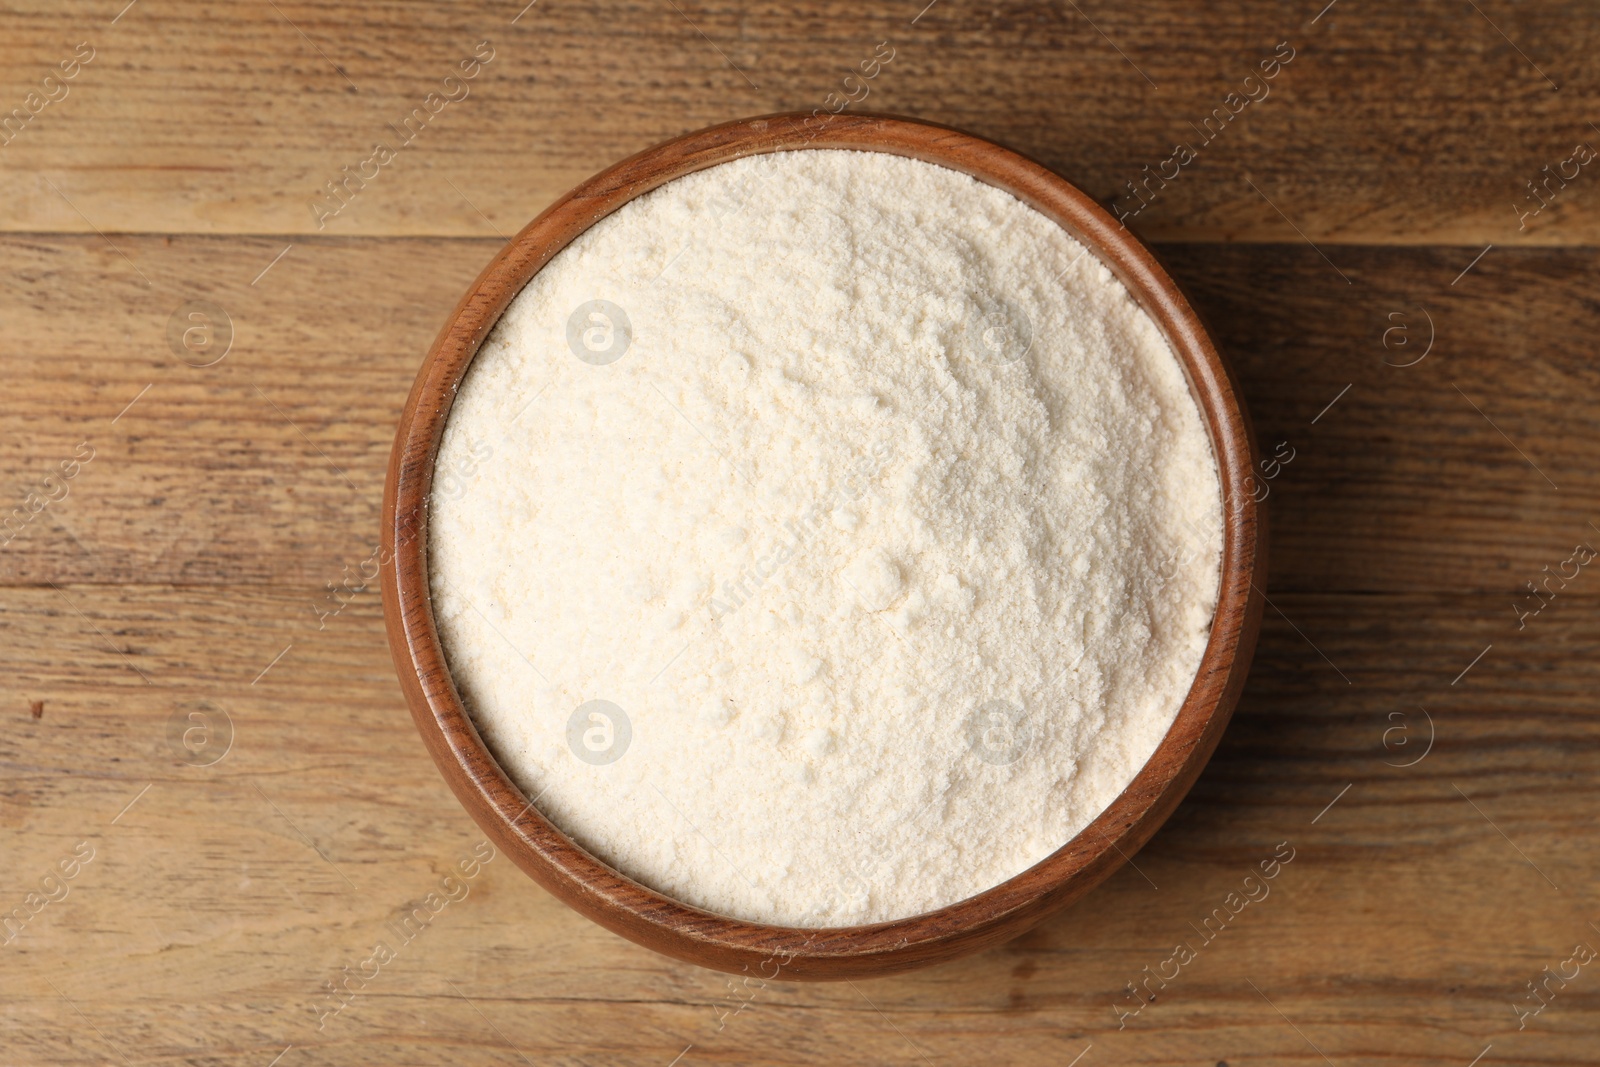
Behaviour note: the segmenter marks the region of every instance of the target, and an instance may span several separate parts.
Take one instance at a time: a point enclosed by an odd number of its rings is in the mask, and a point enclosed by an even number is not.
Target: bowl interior
[[[1146,842],[1186,793],[1216,745],[1243,685],[1259,624],[1265,564],[1263,514],[1251,491],[1255,455],[1250,428],[1231,375],[1186,299],[1144,246],[1088,196],[1042,166],[997,145],[944,127],[886,116],[785,114],[725,124],[675,139],[623,161],[579,186],[534,220],[498,254],[463,297],[423,364],[399,423],[386,484],[382,560],[386,625],[397,670],[419,732],[456,795],[494,843],[547,890],[607,928],[657,951],[704,966],[795,979],[838,979],[891,973],[946,960],[1009,939],[1095,887]],[[590,855],[549,822],[500,767],[474,726],[450,678],[429,601],[427,523],[435,455],[455,392],[478,347],[513,298],[544,264],[586,228],[635,197],[685,174],[747,155],[809,148],[842,148],[896,153],[958,170],[1014,195],[1066,229],[1105,263],[1162,329],[1184,369],[1209,432],[1221,476],[1224,522],[1222,571],[1211,634],[1193,684],[1168,733],[1136,778],[1086,829],[1034,867],[976,896],[922,915],[865,926],[805,929],[751,923],[704,912],[642,886]]]

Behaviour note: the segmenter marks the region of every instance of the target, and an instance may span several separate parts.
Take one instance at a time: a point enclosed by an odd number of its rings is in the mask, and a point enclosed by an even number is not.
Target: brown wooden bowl
[[[1264,516],[1254,496],[1254,439],[1233,378],[1189,303],[1146,247],[1081,190],[1025,156],[957,130],[901,118],[862,114],[817,118],[796,113],[733,122],[685,135],[630,157],[583,183],[548,208],[499,252],[466,293],[426,357],[399,422],[385,486],[381,560],[387,634],[402,686],[421,736],[456,795],[493,842],[544,888],[595,922],[645,947],[709,968],[804,980],[833,980],[894,973],[945,961],[1009,940],[1090,891],[1150,838],[1186,794],[1212,753],[1242,689],[1258,631],[1266,566]],[[465,710],[447,668],[431,607],[428,576],[428,502],[438,444],[457,389],[478,347],[508,305],[540,268],[584,230],[628,201],[678,177],[743,156],[809,148],[856,149],[894,153],[945,166],[1007,191],[1055,221],[1102,259],[1164,331],[1181,361],[1208,426],[1220,469],[1225,521],[1221,584],[1211,635],[1193,685],[1163,742],[1118,799],[1076,837],[1034,867],[969,899],[911,918],[855,927],[804,930],[731,919],[691,907],[635,882],[592,856],[538,812],[497,763]]]

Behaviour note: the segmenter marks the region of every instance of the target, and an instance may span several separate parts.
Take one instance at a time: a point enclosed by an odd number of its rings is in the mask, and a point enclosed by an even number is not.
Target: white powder
[[[556,825],[608,864],[673,898],[728,916],[811,928],[889,920],[959,901],[1021,872],[1064,844],[1116,798],[1164,737],[1197,671],[1217,597],[1222,516],[1216,460],[1179,364],[1158,329],[1096,257],[1014,197],[948,169],[884,154],[810,150],[747,158],[683,178],[626,205],[563,250],[515,299],[471,365],[443,434],[431,518],[431,585],[442,638],[460,694],[502,765]]]

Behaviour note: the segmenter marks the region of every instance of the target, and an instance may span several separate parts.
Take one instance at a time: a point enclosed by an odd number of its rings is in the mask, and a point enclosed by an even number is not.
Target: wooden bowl
[[[1093,889],[1145,843],[1181,801],[1215,748],[1243,686],[1258,630],[1266,565],[1263,515],[1255,497],[1253,436],[1234,381],[1195,312],[1147,248],[1082,191],[1027,157],[966,133],[918,121],[863,114],[817,118],[796,113],[731,122],[677,138],[626,159],[582,184],[544,211],[499,252],[466,293],[426,357],[399,421],[386,481],[380,561],[388,639],[406,698],[423,739],[456,795],[495,845],[548,891],[605,928],[661,953],[710,968],[803,980],[831,980],[890,974],[945,961],[1009,940]],[[589,854],[543,816],[500,767],[475,728],[451,680],[432,613],[428,577],[428,503],[437,447],[459,383],[480,344],[510,302],[539,269],[581,232],[628,201],[680,176],[747,155],[808,148],[859,149],[908,156],[960,171],[1012,194],[1053,220],[1098,254],[1163,330],[1184,366],[1214,443],[1224,496],[1225,533],[1218,607],[1197,676],[1165,740],[1120,797],[1082,832],[1034,867],[969,899],[915,917],[856,927],[799,929],[735,920],[685,905],[635,882]]]

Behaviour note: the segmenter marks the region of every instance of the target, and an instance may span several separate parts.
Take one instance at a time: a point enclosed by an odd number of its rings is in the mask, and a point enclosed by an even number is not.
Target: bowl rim
[[[399,419],[385,484],[380,553],[386,631],[402,688],[421,737],[456,796],[493,843],[545,889],[598,924],[652,950],[712,969],[803,981],[877,976],[942,962],[1008,940],[1090,891],[1144,845],[1185,796],[1213,752],[1243,687],[1260,624],[1266,564],[1265,512],[1256,496],[1254,435],[1233,376],[1196,312],[1148,248],[1086,193],[1041,164],[981,137],[920,120],[875,113],[823,115],[790,112],[732,121],[673,138],[610,166],[557,200],[501,248],[462,297],[428,352]],[[1221,576],[1210,636],[1190,690],[1166,735],[1131,783],[1090,825],[1034,866],[974,896],[920,915],[860,926],[805,928],[756,923],[707,912],[647,888],[594,857],[543,816],[498,764],[465,710],[449,674],[430,606],[426,520],[435,456],[457,387],[482,342],[513,298],[559,250],[621,205],[678,177],[747,155],[820,148],[881,151],[946,166],[1008,192],[1059,224],[1108,266],[1162,330],[1180,360],[1210,436],[1222,481],[1224,527]]]

